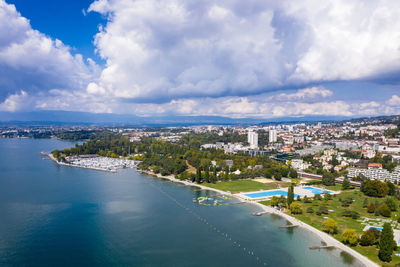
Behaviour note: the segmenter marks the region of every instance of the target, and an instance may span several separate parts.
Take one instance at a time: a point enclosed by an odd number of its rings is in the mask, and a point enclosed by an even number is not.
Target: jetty
[[[283,229],[294,228],[300,226],[296,224],[289,224],[291,225],[286,225],[280,226],[277,228]]]
[[[331,245],[331,246],[324,245],[326,246],[313,246],[309,247],[310,250],[325,249],[335,248],[336,247]]]

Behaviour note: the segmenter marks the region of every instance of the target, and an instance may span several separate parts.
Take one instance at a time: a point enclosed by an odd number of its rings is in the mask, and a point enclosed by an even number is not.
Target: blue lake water
[[[260,217],[249,215],[258,209],[251,205],[227,205],[212,207],[196,204],[192,199],[207,195],[215,197],[215,193],[184,186],[138,173],[130,168],[113,173],[59,166],[39,154],[41,151],[73,146],[74,143],[54,140],[14,139],[0,139],[0,266],[221,266],[265,266],[307,266],[337,266],[358,265],[355,260],[337,250],[327,251],[309,250],[308,247],[321,244],[319,239],[303,229],[277,229],[287,222],[279,217],[268,215]]]

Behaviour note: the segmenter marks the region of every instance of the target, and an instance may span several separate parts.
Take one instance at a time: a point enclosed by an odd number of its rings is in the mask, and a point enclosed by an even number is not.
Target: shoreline
[[[198,184],[185,180],[181,180],[176,178],[172,175],[167,176],[163,176],[160,174],[156,174],[150,171],[136,169],[137,172],[168,180],[172,182],[179,183],[188,186],[192,186],[197,187],[202,189],[216,192],[220,194],[229,196],[239,200],[239,201],[243,202],[257,206],[264,212],[269,214],[273,214],[279,216],[287,221],[293,225],[297,225],[310,232],[316,235],[321,241],[326,243],[327,246],[333,246],[336,248],[349,254],[359,261],[362,264],[366,266],[379,266],[379,265],[358,252],[347,246],[328,234],[317,229],[287,214],[277,210],[271,207],[258,203],[257,201],[247,200],[239,197],[234,194],[213,188]],[[115,173],[116,170],[111,171],[103,169],[77,166],[60,162],[55,159],[51,153],[46,155],[57,164],[63,166],[74,167],[94,170],[110,172]]]
[[[184,180],[180,180],[171,175],[169,176],[163,176],[160,174],[156,174],[150,171],[136,170],[139,172],[154,176],[158,178],[162,178],[174,182],[181,183],[188,186],[193,186],[198,187],[202,189],[213,191],[239,199],[240,201],[255,205],[262,209],[262,211],[269,214],[273,214],[279,216],[287,221],[293,225],[297,225],[310,232],[316,235],[321,241],[326,243],[327,246],[334,246],[335,248],[345,252],[349,254],[359,261],[362,264],[366,266],[374,266],[379,267],[379,265],[358,252],[349,247],[328,234],[317,229],[287,214],[268,206],[266,206],[255,201],[246,200],[239,198],[233,194],[223,191],[205,186],[197,184]]]

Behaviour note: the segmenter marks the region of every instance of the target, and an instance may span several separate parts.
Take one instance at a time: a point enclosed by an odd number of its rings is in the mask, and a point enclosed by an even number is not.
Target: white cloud
[[[23,108],[27,109],[29,103],[26,103],[29,101],[28,94],[24,91],[22,90],[18,93],[17,93],[10,95],[1,103],[0,104],[0,111],[10,111],[12,112],[23,109]]]
[[[400,97],[396,95],[393,95],[387,102],[388,105],[393,106],[398,106],[396,107],[400,108]]]
[[[258,92],[271,85],[279,85],[283,77],[278,61],[280,46],[274,36],[274,29],[271,24],[273,11],[265,8],[250,14],[242,14],[238,7],[239,2],[226,3],[222,2],[217,5],[211,1],[200,2],[171,0],[161,1],[150,0],[118,1],[98,1],[91,5],[88,11],[96,11],[109,16],[109,21],[104,30],[97,34],[95,42],[100,55],[107,60],[107,66],[103,71],[98,85],[104,88],[110,96],[140,100],[156,101],[197,96],[202,97],[240,94],[244,91],[249,92]]]
[[[134,101],[160,102],[183,98],[202,97],[242,96],[274,90],[283,86],[301,85],[318,81],[361,79],[400,68],[400,39],[396,31],[400,26],[400,11],[397,0],[346,1],[338,0],[319,1],[315,0],[270,2],[244,1],[199,1],[167,0],[163,1],[149,0],[97,0],[88,9],[108,16],[108,25],[97,34],[95,43],[100,55],[108,61],[97,84],[104,89],[108,97],[128,98]],[[326,98],[330,95],[319,95]]]
[[[337,0],[320,1],[316,0],[308,0],[304,1],[284,1],[284,8],[288,15],[295,18],[303,24],[309,25],[310,32],[307,37],[311,39],[308,49],[298,60],[295,72],[291,78],[298,80],[315,80],[356,79],[377,75],[383,72],[398,70],[400,66],[400,38],[396,30],[400,27],[400,15],[399,2],[395,0],[377,0],[369,1],[357,0],[353,1]]]
[[[316,87],[312,87],[299,90],[295,93],[290,94],[284,93],[280,94],[275,97],[274,98],[281,101],[287,101],[292,100],[290,101],[297,100],[311,100],[317,98],[325,98],[329,97],[333,95],[332,91],[327,89],[322,86],[318,86]]]
[[[85,62],[84,58],[79,54],[73,55],[70,51],[69,47],[65,45],[59,40],[55,40],[31,28],[29,21],[18,13],[14,5],[7,4],[4,0],[0,0],[0,101],[4,100],[9,98],[22,89],[31,97],[45,93],[53,89],[70,90],[68,91],[85,89],[92,76],[97,70],[96,64],[90,59]]]

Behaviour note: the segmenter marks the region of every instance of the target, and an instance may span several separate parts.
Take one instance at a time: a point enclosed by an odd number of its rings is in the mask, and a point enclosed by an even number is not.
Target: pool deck
[[[263,190],[248,192],[242,192],[235,194],[234,195],[242,199],[250,201],[259,201],[266,200],[272,198],[273,195],[269,196],[264,196],[256,198],[253,198],[246,195],[251,194],[264,192],[283,191],[287,192],[288,188],[286,187],[287,188],[282,188],[267,190]],[[294,188],[294,193],[295,195],[299,195],[302,197],[306,196],[309,197],[314,197],[315,195],[310,189],[306,189],[302,186],[297,186],[295,187]],[[327,190],[331,192],[328,194],[338,194],[341,192],[340,191]],[[313,188],[324,190],[326,190],[321,188],[315,187],[313,185]],[[280,196],[278,193],[276,196]]]

